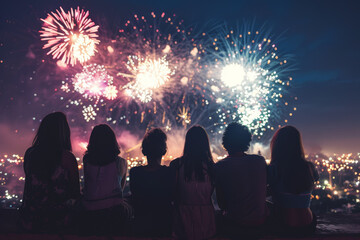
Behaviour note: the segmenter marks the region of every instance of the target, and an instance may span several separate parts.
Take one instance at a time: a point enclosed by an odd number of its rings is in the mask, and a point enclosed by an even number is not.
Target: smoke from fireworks
[[[75,65],[78,60],[82,64],[90,59],[90,57],[94,55],[96,51],[95,45],[99,43],[97,32],[99,27],[89,18],[89,11],[80,10],[80,8],[74,9],[71,8],[70,11],[66,12],[60,6],[60,11],[56,9],[56,12],[51,12],[46,19],[41,19],[44,23],[41,32],[41,40],[48,42],[42,48],[50,48],[48,55],[52,55],[54,59],[58,59],[67,64]]]

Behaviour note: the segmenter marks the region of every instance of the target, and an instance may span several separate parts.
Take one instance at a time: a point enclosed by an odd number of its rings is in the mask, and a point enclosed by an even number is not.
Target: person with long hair
[[[173,237],[181,239],[206,239],[211,237],[216,234],[215,217],[215,211],[213,206],[211,197],[214,191],[214,172],[213,174],[214,163],[210,148],[209,139],[207,134],[203,127],[199,126],[193,126],[186,133],[183,156],[172,161],[170,165],[176,170],[175,201],[175,207],[173,227]]]
[[[314,232],[316,228],[316,218],[310,209],[311,194],[314,186],[314,182],[318,180],[319,176],[313,164],[305,159],[303,147],[300,133],[294,126],[286,126],[279,129],[274,135],[271,141],[271,161],[268,170],[268,181],[274,205],[274,214],[280,229],[282,229],[289,233],[304,234],[309,234]]]
[[[130,189],[132,196],[132,204],[134,208],[134,233],[139,236],[154,237],[169,237],[171,233],[171,226],[173,206],[172,206],[174,182],[174,174],[171,168],[161,165],[162,157],[167,153],[167,144],[166,146],[167,136],[160,128],[154,128],[146,133],[141,144],[142,152],[147,159],[147,165],[134,167],[130,171]]]
[[[86,210],[85,215],[85,223],[87,231],[92,231],[100,233],[122,232],[126,231],[129,226],[127,226],[131,214],[131,210],[129,206],[123,198],[123,190],[126,182],[127,164],[126,160],[118,156],[121,152],[114,132],[107,124],[101,124],[94,127],[91,133],[89,143],[83,159],[84,165],[84,173],[83,206]]]
[[[267,217],[266,198],[266,164],[265,160],[262,156],[245,153],[248,151],[252,137],[251,133],[247,127],[235,122],[227,126],[223,135],[222,142],[223,146],[228,153],[228,156],[216,163],[215,167],[216,179],[216,193],[218,204],[221,210],[219,222],[219,232],[237,238],[241,235],[250,235],[259,234],[263,231],[265,222]]]
[[[31,147],[26,152],[24,158],[25,185],[24,189],[23,202],[20,211],[23,227],[28,230],[39,231],[56,231],[64,228],[70,222],[70,210],[75,202],[80,196],[80,190],[78,166],[76,159],[71,152],[70,129],[65,114],[59,112],[55,112],[47,115],[41,122]]]

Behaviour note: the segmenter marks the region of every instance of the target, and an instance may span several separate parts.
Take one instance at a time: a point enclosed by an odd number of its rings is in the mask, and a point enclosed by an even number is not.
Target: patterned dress
[[[38,176],[31,171],[31,165],[34,160],[32,154],[33,148],[29,148],[26,153],[24,160],[24,169],[26,177],[23,199],[23,203],[20,209],[22,224],[25,229],[35,231],[52,231],[64,227],[69,221],[69,211],[72,207],[75,199],[77,199],[80,195],[79,176],[76,159],[72,153],[68,152],[64,152],[61,160],[61,164],[56,167],[50,178],[45,179]]]

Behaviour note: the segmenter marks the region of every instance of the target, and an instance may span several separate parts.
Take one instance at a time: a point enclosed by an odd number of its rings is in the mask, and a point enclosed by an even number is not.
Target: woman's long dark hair
[[[271,141],[271,160],[270,164],[275,165],[278,171],[279,176],[287,191],[294,193],[299,193],[311,190],[313,186],[314,182],[309,164],[305,159],[303,147],[300,133],[295,127],[291,126],[286,126],[279,129],[274,135]]]
[[[189,181],[193,179],[193,174],[196,180],[201,181],[205,180],[204,170],[207,171],[212,181],[213,178],[213,166],[214,164],[210,148],[208,135],[204,129],[200,126],[192,126],[188,131],[186,135],[183,156],[182,158],[184,166],[184,174],[185,180]],[[204,169],[204,163],[208,167]]]
[[[28,166],[32,174],[34,174],[42,180],[49,179],[53,173],[56,167],[60,165],[62,156],[64,150],[70,151],[72,150],[70,136],[70,130],[65,114],[61,112],[56,112],[46,115],[43,120],[42,120],[32,144],[31,159]]]
[[[91,134],[88,146],[87,145],[87,150],[84,157],[84,161],[87,161],[92,164],[102,166],[108,164],[113,161],[115,161],[116,157],[120,152],[120,150],[115,134],[111,128],[111,127],[105,124],[101,124],[94,127]]]

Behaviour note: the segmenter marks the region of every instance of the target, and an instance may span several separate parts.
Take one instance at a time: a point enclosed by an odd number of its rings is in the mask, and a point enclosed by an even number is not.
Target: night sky
[[[0,22],[0,151],[5,153],[22,153],[29,145],[40,118],[52,111],[65,109],[55,109],[51,95],[46,98],[49,88],[48,81],[39,78],[38,72],[47,71],[40,60],[51,61],[51,57],[46,57],[46,50],[42,50],[42,44],[38,32],[41,27],[40,18],[45,18],[48,12],[53,11],[61,6],[65,9],[79,6],[90,11],[91,17],[96,23],[109,29],[118,27],[122,21],[129,18],[135,13],[146,14],[152,11],[159,12],[176,13],[179,18],[183,19],[185,24],[203,28],[214,22],[225,23],[231,26],[245,22],[255,22],[257,26],[266,25],[274,35],[280,36],[280,45],[281,51],[292,55],[292,62],[294,66],[291,93],[299,98],[293,105],[298,109],[288,123],[295,126],[301,131],[307,152],[339,153],[360,151],[360,85],[359,72],[360,36],[359,17],[360,5],[359,1],[266,1],[151,1],[147,0],[119,1],[104,0],[100,1],[55,1],[46,0],[30,1],[26,0],[18,1],[1,1]]]

